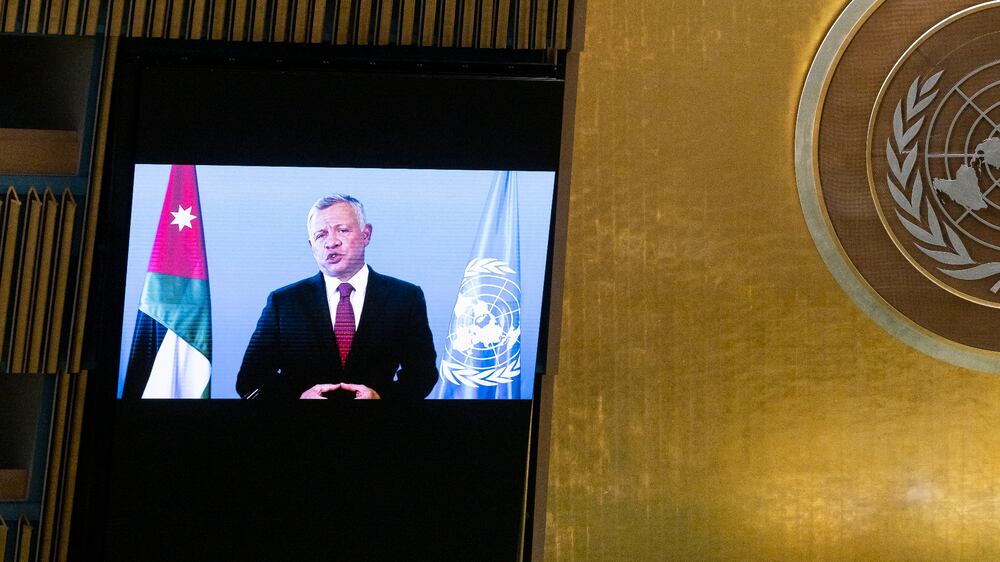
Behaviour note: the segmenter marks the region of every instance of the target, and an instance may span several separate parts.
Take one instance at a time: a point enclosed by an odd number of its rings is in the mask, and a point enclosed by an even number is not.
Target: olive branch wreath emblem
[[[911,84],[905,97],[897,103],[893,117],[893,132],[886,145],[886,152],[889,171],[887,178],[888,188],[897,206],[896,215],[906,230],[923,245],[914,241],[915,246],[925,255],[942,265],[936,269],[949,276],[963,280],[979,280],[1000,274],[1000,262],[980,263],[973,259],[959,236],[952,227],[939,219],[928,197],[924,197],[924,186],[920,172],[914,173],[919,152],[919,143],[916,139],[924,123],[924,113],[937,96],[938,92],[935,88],[944,71],[942,70],[921,82],[919,75]],[[994,293],[1000,292],[1000,280],[989,289]],[[926,208],[926,219],[922,218],[921,206]]]
[[[518,358],[502,367],[484,370],[469,368],[459,364],[446,361],[441,362],[441,374],[450,383],[473,387],[486,386],[495,386],[512,382],[520,373],[520,359]]]

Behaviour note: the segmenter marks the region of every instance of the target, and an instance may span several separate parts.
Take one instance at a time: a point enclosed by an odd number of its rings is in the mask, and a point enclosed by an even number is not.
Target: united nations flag
[[[440,380],[433,394],[435,398],[495,399],[520,399],[521,348],[520,311],[520,256],[516,174],[512,172],[497,172],[482,215],[478,234],[460,285],[439,370]]]

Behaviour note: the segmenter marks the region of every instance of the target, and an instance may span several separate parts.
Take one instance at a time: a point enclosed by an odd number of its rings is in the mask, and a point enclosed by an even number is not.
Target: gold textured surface
[[[546,560],[858,559],[903,560],[1000,560],[1000,378],[951,366],[914,350],[877,327],[838,286],[815,250],[800,210],[794,175],[793,144],[797,100],[814,51],[846,1],[756,0],[741,2],[683,2],[636,0],[626,10],[614,2],[587,2],[585,47],[581,54],[576,107],[559,371],[555,378],[549,462],[545,550]]]

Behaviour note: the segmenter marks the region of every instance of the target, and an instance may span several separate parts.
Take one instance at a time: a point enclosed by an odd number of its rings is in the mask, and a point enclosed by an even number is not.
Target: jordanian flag
[[[196,172],[194,165],[173,165],[171,172],[141,297],[122,398],[209,398],[211,365],[211,312],[207,266]]]

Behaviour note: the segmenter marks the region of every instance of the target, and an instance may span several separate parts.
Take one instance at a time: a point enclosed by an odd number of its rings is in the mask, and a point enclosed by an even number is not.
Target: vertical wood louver
[[[95,36],[102,35],[138,38],[157,38],[350,45],[450,47],[501,49],[566,49],[571,0],[0,0],[0,24],[4,33]]]

